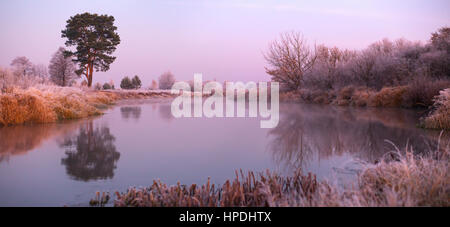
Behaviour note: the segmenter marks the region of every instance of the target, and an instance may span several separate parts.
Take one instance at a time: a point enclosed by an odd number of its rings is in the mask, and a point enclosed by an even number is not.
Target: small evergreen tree
[[[133,89],[133,85],[132,82],[128,76],[126,76],[126,77],[122,79],[120,86],[123,89]]]
[[[141,88],[142,84],[141,80],[140,79],[136,74],[134,78],[133,76],[132,83],[132,85],[134,89],[138,89]]]
[[[108,90],[112,89],[111,85],[108,83],[104,83],[103,88],[103,90]]]

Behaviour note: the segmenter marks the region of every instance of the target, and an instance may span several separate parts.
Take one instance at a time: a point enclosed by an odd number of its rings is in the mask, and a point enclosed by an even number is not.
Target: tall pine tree
[[[76,46],[76,51],[66,51],[65,56],[74,56],[74,62],[79,63],[79,70],[77,70],[78,75],[85,74],[89,87],[92,87],[93,70],[100,71],[107,71],[116,58],[116,57],[110,55],[116,50],[117,45],[120,44],[120,38],[117,32],[116,33],[117,27],[113,25],[115,20],[113,16],[86,13],[73,16],[67,21],[66,29],[62,31],[62,38],[68,38],[65,43],[67,47]]]

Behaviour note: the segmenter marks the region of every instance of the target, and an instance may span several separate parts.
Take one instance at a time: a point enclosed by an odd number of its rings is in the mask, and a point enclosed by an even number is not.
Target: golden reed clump
[[[320,104],[329,104],[341,106],[379,107],[402,108],[429,107],[435,103],[434,97],[438,95],[440,91],[449,87],[450,86],[450,82],[446,80],[440,81],[423,81],[403,86],[385,87],[379,90],[362,86],[355,86],[351,85],[338,89],[325,90],[305,88],[297,91],[283,92],[280,95],[280,101],[285,102],[304,102]]]
[[[402,106],[403,96],[407,90],[407,86],[401,86],[399,87],[385,87],[375,94],[373,96],[370,101],[369,100],[368,106],[375,107],[400,107]]]
[[[13,125],[29,123],[47,123],[65,119],[74,119],[101,114],[100,107],[111,104],[118,98],[112,93],[108,93],[96,91],[84,90],[78,88],[74,88],[50,86],[39,86],[26,89],[11,88],[0,95],[0,125]]]
[[[193,184],[189,186],[178,184],[174,186],[168,186],[159,181],[154,181],[150,187],[138,189],[132,188],[123,193],[116,192],[116,198],[113,206],[121,207],[125,206],[140,207],[251,207],[274,206],[326,207],[333,206],[358,207],[415,206],[441,206],[446,207],[450,206],[450,183],[449,164],[450,150],[448,144],[427,155],[421,157],[413,155],[411,149],[407,148],[405,152],[396,151],[388,156],[395,156],[395,161],[383,161],[374,165],[369,165],[358,175],[358,182],[355,186],[342,188],[325,181],[318,181],[313,174],[303,175],[300,171],[290,176],[282,176],[269,172],[257,174],[250,172],[246,174],[236,172],[235,180],[228,180],[221,186],[211,184],[209,178],[205,185],[199,185]],[[98,195],[90,204],[99,205],[105,205],[105,199],[99,199]]]
[[[125,99],[160,98],[170,98],[175,96],[168,92],[135,90],[137,91],[125,91],[121,90],[107,91],[99,91],[81,87],[63,87],[44,85],[38,85],[25,89],[14,87],[9,87],[0,94],[0,126],[17,125],[31,123],[46,123],[55,122],[59,120],[84,118],[90,116],[102,114],[102,110],[113,104],[118,100]]]

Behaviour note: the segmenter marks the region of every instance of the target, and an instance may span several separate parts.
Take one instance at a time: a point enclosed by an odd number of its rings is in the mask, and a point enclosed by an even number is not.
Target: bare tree
[[[280,83],[290,89],[295,90],[301,87],[304,77],[313,67],[317,57],[315,52],[315,48],[311,49],[301,34],[296,32],[287,33],[281,34],[280,40],[276,40],[271,43],[268,51],[264,56],[270,67],[265,67],[267,73],[272,76],[272,80]]]
[[[13,84],[15,79],[12,72],[9,69],[5,68],[0,68],[0,88],[2,91],[8,87],[9,85]]]
[[[47,66],[46,66],[42,64],[36,64],[38,65],[33,65],[32,70],[32,74],[36,77],[37,77],[42,80],[45,80],[47,78],[48,74]]]
[[[163,90],[167,90],[172,88],[173,85],[176,81],[174,75],[169,71],[164,73],[159,77],[159,88]]]
[[[325,89],[330,89],[335,88],[339,80],[346,79],[342,77],[343,71],[343,67],[356,56],[356,52],[347,50],[342,50],[336,47],[330,48],[324,45],[319,45],[316,49],[316,61],[311,71],[304,79],[304,85],[310,87]]]
[[[51,81],[60,86],[70,86],[78,76],[75,72],[75,66],[71,58],[64,55],[65,49],[61,46],[56,53],[54,53],[50,62],[49,69],[50,77]]]
[[[24,77],[31,74],[32,72],[33,65],[30,61],[29,59],[24,56],[20,56],[22,57],[17,57],[12,61],[11,66],[13,66],[15,68],[15,72]]]

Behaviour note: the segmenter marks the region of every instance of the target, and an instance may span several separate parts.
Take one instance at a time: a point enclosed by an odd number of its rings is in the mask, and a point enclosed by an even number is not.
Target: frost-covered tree
[[[150,89],[153,90],[157,90],[158,89],[158,85],[156,81],[157,80],[152,80],[152,82],[150,86]]]
[[[439,30],[439,31],[432,34],[431,40],[431,45],[435,48],[439,50],[444,50],[448,52],[450,52],[450,27],[444,27],[440,29]]]
[[[15,72],[19,75],[23,76],[24,77],[31,74],[32,72],[33,65],[30,61],[29,59],[24,56],[20,56],[22,57],[16,57],[11,63],[11,67],[12,65],[15,69]]]
[[[15,79],[13,74],[10,70],[6,68],[1,68],[0,66],[0,89],[3,91],[5,89],[14,82]]]
[[[115,88],[115,84],[113,80],[110,80],[109,85],[110,85],[112,90],[116,89]]]
[[[32,70],[32,75],[33,75],[38,78],[42,80],[43,80],[47,79],[48,75],[48,73],[47,66],[46,66],[42,64],[36,64],[38,65],[33,65]]]
[[[54,54],[51,59],[49,66],[49,68],[50,80],[57,85],[62,86],[70,86],[78,76],[75,72],[76,69],[71,57],[67,57],[64,55],[65,49],[61,46]]]
[[[164,73],[159,77],[159,88],[162,90],[166,90],[171,89],[173,85],[176,81],[174,75],[169,71]]]
[[[432,47],[430,52],[423,56],[423,60],[427,62],[430,73],[431,74],[439,77],[443,77],[449,79],[450,77],[450,27],[443,27],[437,32],[432,34],[430,42]]]
[[[270,44],[268,52],[264,56],[269,66],[265,68],[267,74],[271,75],[273,81],[278,82],[283,86],[287,87],[288,89],[295,90],[300,88],[302,84],[304,76],[311,71],[315,63],[316,59],[315,49],[312,49],[308,46],[306,41],[300,33],[291,32],[282,34],[279,40],[274,41]]]
[[[339,79],[343,80],[342,73],[343,67],[351,60],[356,56],[356,52],[347,50],[342,50],[336,47],[331,48],[324,45],[320,45],[317,47],[316,54],[317,58],[313,68],[304,78],[303,81],[304,81],[303,85],[310,87],[326,89],[330,89],[334,88]]]
[[[98,82],[94,85],[94,89],[97,90],[101,90],[102,89],[102,85]]]

